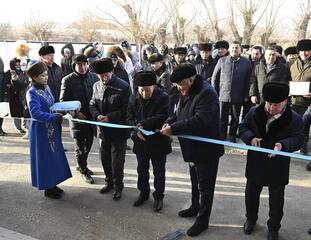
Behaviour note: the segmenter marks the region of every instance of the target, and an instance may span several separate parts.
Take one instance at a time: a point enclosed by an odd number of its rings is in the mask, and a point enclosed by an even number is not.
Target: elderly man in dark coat
[[[152,163],[154,178],[154,186],[155,190],[153,194],[154,200],[153,210],[157,212],[163,208],[163,202],[165,186],[165,173],[166,155],[172,151],[170,138],[159,133],[147,136],[138,131],[132,134],[132,139],[134,143],[133,151],[136,155],[138,164],[137,168],[138,176],[138,181],[137,186],[140,192],[140,194],[134,203],[134,206],[139,206],[149,199],[150,188],[149,181],[149,171],[150,159]],[[135,84],[138,88],[136,94],[130,97],[127,116],[127,120],[130,125],[136,125],[146,130],[155,131],[161,127],[169,115],[169,104],[168,95],[160,88],[156,84],[156,75],[151,71],[141,71],[135,74],[134,79]]]
[[[124,81],[113,74],[113,64],[110,58],[103,58],[93,62],[93,67],[94,71],[101,80],[94,84],[92,98],[90,102],[90,111],[94,120],[105,123],[126,124],[126,117],[129,98],[131,94],[130,86]],[[120,129],[104,127],[100,127],[100,156],[105,174],[106,178],[105,177],[106,184],[100,191],[100,193],[107,193],[114,187],[115,191],[113,197],[114,200],[120,200],[124,186],[123,182],[124,174],[124,167],[126,147],[126,142],[129,137],[129,131],[125,129]]]
[[[246,144],[258,147],[262,147],[279,151],[293,152],[298,150],[303,143],[304,134],[303,129],[303,121],[301,117],[288,106],[287,101],[289,92],[289,88],[288,84],[280,82],[268,82],[263,87],[263,98],[266,101],[257,107],[253,107],[240,125],[241,138]],[[268,235],[268,240],[278,240],[278,232],[281,226],[280,222],[283,216],[284,197],[285,187],[288,183],[289,177],[290,158],[277,155],[273,155],[255,151],[248,151],[247,155],[246,176],[247,180],[245,193],[246,215],[247,220],[244,225],[244,230],[245,234],[251,234],[258,218],[258,213],[260,194],[264,186],[268,186],[269,192],[269,219],[267,222],[269,232]]]
[[[167,123],[162,126],[161,133],[168,136],[186,134],[216,139],[220,139],[219,103],[217,94],[210,84],[203,80],[201,76],[196,74],[196,70],[192,64],[181,64],[172,72],[171,81],[177,85],[177,88],[180,92],[180,96],[177,109],[174,115],[167,120]],[[186,232],[190,236],[196,236],[209,227],[209,219],[212,207],[216,179],[218,167],[219,157],[223,155],[224,149],[222,145],[218,145],[197,141],[179,138],[182,154],[185,162],[189,162],[192,190],[192,203],[189,208],[179,212],[179,217],[197,217],[195,222],[191,228]]]
[[[76,112],[76,117],[83,120],[92,120],[91,114],[89,108],[89,103],[92,97],[93,91],[93,84],[99,80],[96,74],[89,71],[87,58],[81,54],[77,54],[72,57],[72,69],[75,71],[62,79],[62,83],[60,97],[60,101],[81,101],[81,107],[80,111]],[[82,179],[86,182],[92,184],[95,182],[91,176],[93,172],[87,168],[87,159],[93,143],[94,129],[92,125],[79,123],[70,121],[71,132],[73,139],[74,137],[75,145],[76,158],[78,164],[77,169],[82,175]]]

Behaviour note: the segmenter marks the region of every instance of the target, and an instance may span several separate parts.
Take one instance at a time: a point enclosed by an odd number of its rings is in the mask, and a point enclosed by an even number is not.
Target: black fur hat
[[[309,39],[303,39],[299,41],[298,42],[296,48],[297,48],[297,52],[301,51],[310,50],[311,50],[311,40]]]
[[[152,64],[156,62],[163,61],[163,56],[161,54],[157,53],[153,53],[148,59],[148,61],[151,65]]]
[[[191,77],[196,75],[196,71],[195,67],[191,64],[187,63],[183,63],[183,64],[178,65],[172,73],[170,79],[172,83],[177,83],[183,80],[184,79]]]
[[[289,86],[287,83],[272,81],[273,82],[268,82],[264,84],[263,89],[263,99],[268,102],[273,103],[279,103],[287,99],[289,94]]]
[[[199,43],[199,45],[198,46],[200,51],[211,51],[212,49],[212,44],[208,43]]]
[[[291,46],[291,47],[286,48],[284,51],[285,56],[287,56],[291,54],[297,54],[297,50],[295,46]]]
[[[174,50],[174,54],[180,54],[187,55],[187,48],[185,47],[176,47]]]
[[[49,54],[55,53],[54,47],[52,46],[47,46],[45,45],[41,47],[38,52],[39,56],[43,56]]]
[[[223,40],[219,41],[217,41],[214,46],[215,50],[216,49],[222,48],[229,49],[229,43],[227,41]]]
[[[95,60],[92,64],[93,69],[95,73],[100,74],[101,74],[113,71],[114,68],[112,60],[109,58],[103,58],[101,59]]]
[[[136,86],[151,86],[156,84],[156,76],[154,72],[150,71],[140,71],[136,73],[134,77],[134,82]]]

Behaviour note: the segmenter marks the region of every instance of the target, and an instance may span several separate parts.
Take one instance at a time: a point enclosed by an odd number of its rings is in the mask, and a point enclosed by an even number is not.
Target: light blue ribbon
[[[198,141],[206,142],[225,146],[247,150],[251,150],[265,153],[269,154],[278,155],[295,158],[304,160],[311,161],[311,156],[304,155],[292,153],[281,151],[277,151],[265,148],[251,146],[243,144],[235,143],[219,140],[208,138],[196,136],[188,135],[177,135],[177,137],[193,140]],[[144,135],[149,136],[153,134],[155,134],[155,132],[151,131],[144,130],[144,129],[133,126],[117,124],[98,122],[93,121],[83,120],[72,118],[68,118],[69,120],[77,122],[89,124],[106,127],[116,128],[129,129],[133,129],[141,131]]]

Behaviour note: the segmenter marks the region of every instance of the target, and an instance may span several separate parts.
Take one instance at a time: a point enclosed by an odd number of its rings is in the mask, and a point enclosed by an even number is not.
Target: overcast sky
[[[108,0],[51,0],[47,1],[33,0],[19,1],[21,0],[7,0],[0,9],[0,22],[11,23],[9,24],[15,25],[22,24],[26,18],[34,14],[42,16],[50,20],[60,22],[70,22],[78,19],[81,10],[86,9],[93,10],[96,6],[100,6],[103,9],[108,10],[116,16],[122,18],[123,12],[121,14],[113,4]],[[293,18],[297,15],[297,0],[285,0],[278,16],[283,21],[290,23]],[[219,19],[226,17],[228,12],[224,3],[225,0],[216,0],[218,9]],[[189,19],[191,16],[191,6],[188,11],[185,11],[185,14],[189,14]],[[189,1],[189,4],[197,4],[196,0]],[[155,4],[159,2],[158,0],[152,0]]]

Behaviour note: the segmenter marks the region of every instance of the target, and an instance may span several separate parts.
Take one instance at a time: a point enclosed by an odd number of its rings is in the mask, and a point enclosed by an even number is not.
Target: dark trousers
[[[284,196],[285,186],[268,186],[269,194],[269,219],[267,223],[269,230],[275,231],[279,230],[281,226],[280,222],[281,222],[283,216]],[[263,186],[255,184],[247,180],[245,193],[246,215],[247,219],[253,222],[256,222],[258,218],[258,213],[260,198],[260,194],[262,190]]]
[[[150,160],[151,160],[153,168],[154,181],[154,185],[155,191],[153,194],[154,199],[155,199],[159,200],[164,198],[165,184],[165,173],[166,155],[158,156],[152,156],[144,154],[136,154],[137,159],[138,163],[137,169],[138,177],[138,181],[137,186],[140,192],[140,194],[145,196],[149,195],[150,191],[149,178],[149,174]]]
[[[3,118],[0,118],[0,132],[2,130],[3,120]]]
[[[189,165],[191,182],[192,189],[191,194],[192,192],[192,206],[199,209],[198,215],[196,219],[204,221],[208,225],[213,202],[215,186],[218,167],[219,157],[210,161],[201,163],[197,163],[193,166]]]
[[[229,118],[229,113],[231,113],[230,127],[229,132],[229,136],[230,136],[236,137],[237,129],[238,129],[239,119],[240,114],[241,110],[241,105],[240,103],[220,102],[220,112],[221,128],[223,140],[227,138],[227,130]]]
[[[124,174],[124,168],[126,149],[126,140],[124,140],[112,142],[108,140],[104,139],[100,139],[100,156],[105,175],[105,179],[108,184],[114,184],[115,191],[116,190],[122,190],[124,186],[123,182]]]
[[[78,137],[74,138],[75,146],[75,153],[78,165],[81,169],[82,171],[86,170],[87,166],[87,161],[88,155],[91,149],[93,142],[93,133],[92,131],[89,133],[80,134]]]

